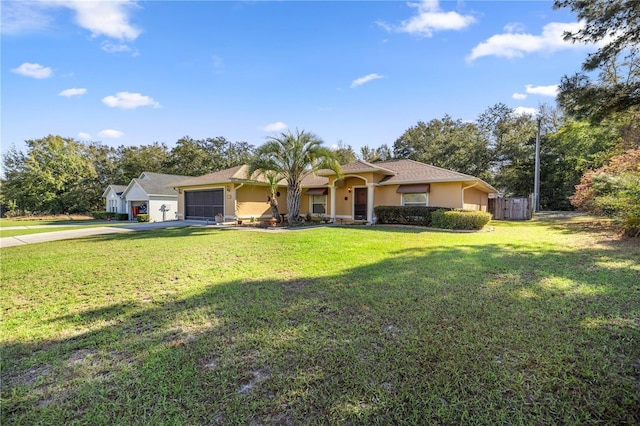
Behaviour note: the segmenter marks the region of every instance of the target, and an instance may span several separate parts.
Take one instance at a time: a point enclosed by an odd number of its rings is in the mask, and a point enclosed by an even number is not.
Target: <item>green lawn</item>
[[[70,226],[66,226],[52,225],[45,228],[35,228],[13,229],[0,229],[0,238],[44,233],[73,230],[106,226],[110,226],[112,225],[98,224],[90,224],[92,225]]]
[[[97,221],[90,219],[64,220],[62,219],[24,219],[0,218],[0,228],[18,226],[56,225],[70,225],[87,224],[94,223]]]
[[[2,391],[2,424],[155,424],[215,425],[220,424],[508,424],[512,425],[587,424],[640,424],[640,245],[610,237],[606,223],[584,218],[573,221],[492,222],[495,232],[449,233],[386,227],[319,228],[281,233],[198,228],[179,228],[103,236],[2,249],[1,326]]]
[[[6,224],[4,228],[0,228],[0,238],[7,237],[13,237],[25,235],[63,231],[112,226],[116,227],[130,225],[135,222],[116,221],[106,222],[83,222],[72,221],[62,224],[36,224],[24,225],[14,224],[10,225]],[[15,229],[6,229],[7,227],[25,226],[25,228]],[[46,226],[41,228],[35,226]]]

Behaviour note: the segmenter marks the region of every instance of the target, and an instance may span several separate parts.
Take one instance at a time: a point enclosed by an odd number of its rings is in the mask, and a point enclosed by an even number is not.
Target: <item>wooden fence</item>
[[[500,220],[529,220],[532,218],[533,208],[533,201],[532,197],[512,197],[508,198],[499,198],[489,199],[488,209],[493,215],[493,219]]]

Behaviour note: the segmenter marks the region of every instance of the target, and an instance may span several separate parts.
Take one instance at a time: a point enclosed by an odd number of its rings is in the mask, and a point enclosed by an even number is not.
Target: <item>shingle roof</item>
[[[386,176],[379,183],[379,185],[443,182],[477,182],[489,192],[498,192],[492,186],[476,177],[423,163],[417,161],[405,159],[399,159],[373,163],[364,162],[360,160],[341,166],[344,174],[371,172],[381,173]],[[335,173],[329,170],[320,172],[322,175],[327,176],[335,175]]]
[[[394,171],[396,174],[385,179],[385,183],[401,183],[419,181],[450,181],[473,180],[478,179],[472,176],[412,160],[404,159],[399,160],[393,160],[377,163],[386,168]]]
[[[341,166],[342,171],[344,174],[353,173],[372,172],[376,172],[388,175],[394,175],[395,172],[387,168],[380,166],[384,163],[371,163],[361,160],[357,160],[357,161]],[[319,175],[332,175],[336,173],[329,170],[325,170]]]
[[[405,159],[393,160],[376,163],[397,173],[384,179],[379,183],[382,185],[419,183],[442,182],[477,182],[489,192],[499,192],[489,184],[476,177],[442,168],[411,160]]]
[[[262,175],[255,172],[251,179],[247,179],[248,165],[241,165],[211,173],[202,176],[189,178],[176,183],[175,187],[184,187],[201,185],[218,184],[233,182],[243,182],[252,181],[255,183],[268,184],[267,179]],[[328,178],[314,175],[309,175],[302,180],[302,186],[315,186],[326,185],[328,182]],[[281,181],[279,185],[286,185],[285,181]]]
[[[102,197],[106,197],[109,190],[110,188],[116,195],[120,195],[126,190],[127,186],[125,185],[121,185],[109,184],[103,193]]]
[[[174,189],[175,183],[188,178],[188,176],[164,174],[149,172],[143,172],[139,178],[132,179],[132,183],[135,182],[149,195],[177,195],[177,190]]]
[[[379,173],[385,176],[378,184],[382,185],[440,182],[477,182],[489,192],[498,192],[492,186],[476,177],[419,162],[412,160],[401,159],[374,163],[370,163],[360,160],[341,166],[344,175],[371,172]],[[249,166],[243,165],[197,177],[190,178],[175,183],[174,186],[179,187],[214,184],[219,184],[231,182],[248,182],[246,174]],[[332,170],[322,170],[313,175],[309,175],[302,180],[302,187],[314,187],[327,185],[329,176],[336,175]],[[254,175],[251,181],[266,184],[266,179],[262,176]],[[279,184],[285,185],[284,181]]]
[[[201,185],[223,183],[235,181],[246,181],[247,180],[248,165],[241,165],[230,168],[214,172],[204,175],[196,177],[187,178],[176,183],[176,186],[180,187]],[[266,179],[254,175],[254,179],[266,183]]]
[[[327,177],[315,175],[316,174],[311,174],[309,175],[308,175],[303,179],[301,183],[303,187],[322,186],[327,185],[329,180]]]

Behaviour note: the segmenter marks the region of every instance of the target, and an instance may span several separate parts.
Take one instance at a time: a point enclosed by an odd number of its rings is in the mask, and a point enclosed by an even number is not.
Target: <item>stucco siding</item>
[[[336,194],[336,209],[335,207],[336,216],[341,217],[351,217],[352,213],[352,198],[353,192],[349,192],[345,184],[345,187],[339,188],[335,188]]]
[[[381,186],[375,188],[374,202],[374,206],[400,206],[402,203],[402,199],[401,194],[395,193],[399,185],[393,185],[391,186]]]
[[[462,200],[461,198],[462,182],[441,182],[437,183],[430,183],[429,203],[428,201],[429,206],[456,208],[462,208]]]
[[[473,210],[487,211],[488,207],[488,194],[474,188],[467,188],[464,193],[464,209]]]
[[[239,219],[262,218],[267,218],[271,217],[271,210],[267,198],[269,195],[269,189],[265,186],[260,186],[246,185],[236,190],[237,198],[237,210],[236,214]],[[278,203],[279,211],[286,212],[286,191],[280,190],[281,195],[278,198]],[[233,209],[233,202],[231,206]]]

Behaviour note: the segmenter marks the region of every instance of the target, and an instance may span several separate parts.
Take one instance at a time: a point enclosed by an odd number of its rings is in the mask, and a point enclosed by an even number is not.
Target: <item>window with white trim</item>
[[[311,210],[312,214],[326,214],[326,203],[327,195],[311,195],[310,198],[311,206]]]
[[[428,206],[428,193],[402,193],[402,206]]]

